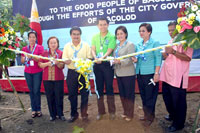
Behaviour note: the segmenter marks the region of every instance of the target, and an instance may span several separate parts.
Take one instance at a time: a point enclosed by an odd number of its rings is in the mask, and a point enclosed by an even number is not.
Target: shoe
[[[139,120],[142,121],[146,121],[145,117],[140,117]]]
[[[68,119],[68,123],[71,123],[78,119],[78,116],[72,116]]]
[[[37,114],[36,112],[32,112],[31,117],[34,118],[38,115]]]
[[[145,120],[143,124],[144,127],[149,127],[152,123],[154,121],[149,120]]]
[[[50,121],[54,121],[56,118],[57,117],[50,117]]]
[[[175,126],[171,126],[166,129],[168,132],[175,132],[184,128],[176,128]]]
[[[110,120],[114,120],[116,116],[115,114],[110,114],[109,117]]]
[[[36,113],[37,115],[37,117],[41,117],[42,116],[42,112],[40,111]]]
[[[59,119],[63,121],[66,121],[66,118],[63,116],[59,116]]]
[[[123,114],[121,114],[121,118],[125,119],[127,116]]]
[[[96,117],[97,120],[101,120],[103,118],[103,114],[98,114]]]
[[[89,121],[88,117],[82,117],[82,121],[85,122],[89,122]]]
[[[133,119],[127,117],[126,116],[125,121],[129,122]]]
[[[168,115],[166,115],[164,116],[165,120],[170,121],[172,121],[172,118]]]

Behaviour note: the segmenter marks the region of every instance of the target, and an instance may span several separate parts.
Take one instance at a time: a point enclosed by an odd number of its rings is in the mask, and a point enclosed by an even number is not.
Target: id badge
[[[34,61],[32,59],[30,62],[30,66],[34,66]]]
[[[103,50],[103,46],[102,47],[101,45],[100,50]]]

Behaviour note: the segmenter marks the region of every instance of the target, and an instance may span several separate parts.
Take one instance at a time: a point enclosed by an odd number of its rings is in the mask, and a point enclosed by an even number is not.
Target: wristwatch
[[[174,56],[176,54],[176,50],[173,50],[172,53]]]

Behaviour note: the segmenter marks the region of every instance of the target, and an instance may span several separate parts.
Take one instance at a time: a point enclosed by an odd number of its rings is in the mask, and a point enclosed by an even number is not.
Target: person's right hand
[[[33,58],[29,55],[27,55],[25,56],[29,59]]]
[[[97,64],[101,64],[103,62],[99,60],[102,58],[95,58],[95,60]]]
[[[162,53],[164,59],[165,59],[169,56],[168,55],[167,53]]]
[[[172,54],[174,50],[172,46],[168,47],[165,47],[165,49],[166,53],[171,54]]]
[[[50,60],[48,63],[47,61],[48,66],[52,66],[52,64]]]

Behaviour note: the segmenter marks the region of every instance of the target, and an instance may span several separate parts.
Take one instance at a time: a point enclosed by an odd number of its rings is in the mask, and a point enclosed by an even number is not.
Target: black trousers
[[[163,82],[162,89],[163,99],[165,103],[167,111],[169,112],[169,114],[173,121],[172,125],[176,127],[177,128],[183,128],[186,118],[187,107],[186,96],[186,89],[182,89],[182,83],[180,88],[174,87],[170,85],[165,82]]]
[[[138,86],[139,84],[140,95],[142,100],[144,115],[145,119],[150,120],[148,121],[153,121],[155,116],[155,107],[158,93],[159,85],[157,82],[155,86],[153,84],[149,84],[151,78],[153,79],[154,74],[144,75],[142,75],[138,74],[137,76]]]
[[[71,106],[71,116],[73,116],[74,117],[79,115],[77,111],[78,99],[78,88],[81,87],[81,86],[82,83],[83,87],[80,91],[81,97],[81,115],[82,117],[86,117],[88,116],[87,112],[88,106],[88,97],[89,93],[88,89],[84,88],[86,87],[85,82],[85,80],[83,76],[81,75],[80,79],[81,84],[78,81],[79,73],[78,74],[75,70],[69,69],[68,70],[67,78],[66,80],[68,88],[69,93],[69,97],[68,98],[70,102]]]
[[[60,80],[56,81],[43,81],[44,86],[47,100],[50,116],[54,118],[57,116],[59,116],[59,117],[64,115],[63,112],[63,106],[64,90],[64,80]]]
[[[111,67],[109,62],[103,62],[100,64],[95,64],[94,67],[94,73],[96,78],[96,82],[97,88],[100,98],[98,100],[97,98],[98,109],[98,113],[101,114],[105,114],[104,96],[104,83],[105,85],[105,86],[107,97],[108,110],[110,114],[114,114],[116,110],[115,107],[115,103],[113,89],[113,83],[114,73],[114,69]]]
[[[124,77],[117,77],[118,86],[119,90],[120,97],[124,111],[124,115],[128,116],[129,118],[133,118],[134,112],[134,108],[135,92],[135,76],[128,76]]]

